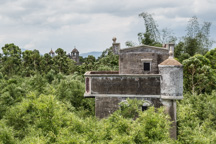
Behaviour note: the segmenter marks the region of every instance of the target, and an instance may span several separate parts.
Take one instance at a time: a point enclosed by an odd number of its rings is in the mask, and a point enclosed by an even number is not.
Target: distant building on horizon
[[[79,52],[76,48],[76,47],[71,51],[71,55],[70,53],[68,54],[69,58],[73,60],[78,64],[80,63],[79,60]]]
[[[49,53],[50,56],[53,57],[55,56],[55,53],[52,49],[51,47],[51,51]]]
[[[76,64],[79,64],[80,63],[79,58],[79,52],[76,48],[76,47],[71,51],[71,55],[69,52],[68,57],[76,62]],[[55,56],[55,52],[51,49],[51,51],[49,53],[50,56],[53,57]]]

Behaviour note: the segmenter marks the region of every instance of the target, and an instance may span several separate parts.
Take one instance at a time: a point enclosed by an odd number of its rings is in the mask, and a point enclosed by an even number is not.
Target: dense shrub
[[[211,143],[215,143],[216,141],[216,131],[215,133],[216,127],[216,111],[215,113],[216,105],[216,93],[214,92],[211,94],[202,94],[196,95],[186,94],[184,95],[184,99],[179,103],[178,107],[178,120],[179,128],[178,126],[179,132],[179,137],[178,135],[179,140],[183,143],[206,143],[204,144]]]

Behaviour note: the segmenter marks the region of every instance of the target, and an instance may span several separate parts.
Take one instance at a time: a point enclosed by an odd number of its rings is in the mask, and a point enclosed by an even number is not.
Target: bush
[[[58,86],[56,91],[56,95],[59,99],[60,100],[64,102],[70,102],[71,105],[77,109],[75,110],[86,110],[87,114],[93,115],[94,113],[94,99],[88,99],[84,98],[84,84],[79,81],[73,80],[67,81],[69,80],[62,80]]]
[[[0,143],[3,144],[15,144],[15,141],[13,133],[13,129],[8,127],[3,121],[0,121]]]
[[[49,137],[51,142],[54,142],[56,136],[61,128],[62,127],[67,125],[68,118],[66,118],[70,115],[67,110],[67,107],[55,98],[54,96],[50,95],[41,95],[37,98],[35,93],[32,93],[26,96],[29,97],[25,99],[20,103],[10,108],[7,112],[4,118],[6,122],[6,124],[14,128],[15,132],[15,136],[21,139],[25,138],[32,130],[33,127],[35,131],[42,131],[43,136]]]
[[[215,143],[216,141],[216,131],[215,133],[216,127],[216,111],[215,113],[216,105],[216,99],[215,101],[216,96],[216,92],[211,93],[213,94],[202,94],[196,95],[186,94],[185,93],[184,98],[178,105],[178,113],[177,111],[178,117],[178,125],[179,133],[178,140],[182,142],[183,143]]]

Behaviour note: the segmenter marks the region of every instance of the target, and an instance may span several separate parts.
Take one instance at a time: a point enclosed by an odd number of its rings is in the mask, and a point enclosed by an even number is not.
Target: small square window
[[[150,62],[144,62],[144,71],[150,71]]]

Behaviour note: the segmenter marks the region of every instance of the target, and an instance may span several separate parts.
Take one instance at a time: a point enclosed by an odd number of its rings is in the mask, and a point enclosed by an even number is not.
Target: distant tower
[[[51,48],[51,52],[50,50],[49,54],[52,58],[53,56],[54,58],[55,54]]]
[[[75,46],[71,53],[71,59],[73,59],[78,65],[79,61],[79,52],[76,48]]]

